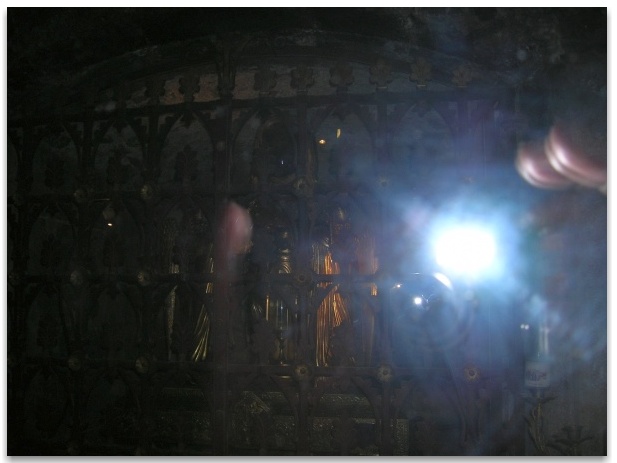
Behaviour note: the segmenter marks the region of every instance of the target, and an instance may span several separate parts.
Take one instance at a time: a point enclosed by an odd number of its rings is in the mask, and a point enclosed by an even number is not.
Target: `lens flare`
[[[443,268],[446,272],[474,277],[490,268],[495,258],[496,246],[494,238],[491,232],[480,227],[468,225],[449,229],[443,232],[435,241],[435,253],[437,264]]]

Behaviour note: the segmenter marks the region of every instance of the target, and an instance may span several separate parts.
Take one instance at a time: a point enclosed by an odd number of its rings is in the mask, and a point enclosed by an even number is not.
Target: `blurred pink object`
[[[228,282],[232,281],[236,275],[239,256],[248,252],[251,245],[252,227],[253,229],[252,220],[248,211],[234,202],[229,202],[224,208],[218,227],[216,249],[217,247],[217,273],[219,277]]]
[[[561,121],[557,121],[551,129],[543,144],[539,142],[524,143],[519,147],[515,163],[517,170],[526,181],[539,188],[557,189],[575,185],[601,190],[605,195],[607,191],[607,148],[606,139],[593,136],[591,131],[578,126]]]
[[[543,188],[557,189],[572,186],[574,182],[562,175],[552,167],[545,153],[544,142],[528,142],[523,144],[519,147],[515,163],[519,174],[529,183],[536,187]]]
[[[607,180],[607,148],[606,141],[593,136],[591,132],[575,125],[558,121],[551,129],[547,138],[545,148],[547,158],[554,169],[576,182],[586,187],[595,188],[605,191]]]

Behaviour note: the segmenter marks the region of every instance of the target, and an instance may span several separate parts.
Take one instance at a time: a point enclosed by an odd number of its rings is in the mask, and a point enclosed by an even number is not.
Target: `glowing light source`
[[[325,139],[322,139],[318,140],[318,142],[320,145],[324,145],[326,144],[326,140]]]
[[[474,277],[490,268],[495,258],[496,248],[494,237],[489,231],[477,226],[467,225],[449,229],[439,235],[435,241],[435,252],[437,263],[445,270],[452,273]]]
[[[116,216],[116,212],[111,202],[110,201],[102,212],[103,217],[106,222],[108,227],[113,227],[114,223],[114,220]]]

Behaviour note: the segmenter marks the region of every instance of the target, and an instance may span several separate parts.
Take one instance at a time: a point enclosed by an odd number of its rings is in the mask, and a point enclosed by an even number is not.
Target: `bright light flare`
[[[435,252],[437,264],[447,272],[474,277],[490,268],[493,263],[496,252],[495,240],[491,232],[480,227],[468,225],[449,229],[440,234],[435,241]]]

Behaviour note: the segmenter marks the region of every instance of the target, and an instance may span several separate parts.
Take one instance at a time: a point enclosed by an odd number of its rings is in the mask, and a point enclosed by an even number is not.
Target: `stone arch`
[[[268,110],[258,109],[243,116],[238,122],[239,129],[234,139],[231,181],[234,186],[246,185],[253,181],[278,184],[289,182],[297,167],[297,151],[295,135],[289,125],[290,115],[273,108]]]
[[[186,112],[177,117],[169,129],[164,135],[164,139],[162,143],[160,170],[157,181],[161,187],[167,187],[171,185],[187,183],[199,187],[204,187],[209,190],[213,190],[214,182],[214,148],[210,134],[197,114],[190,112]]]
[[[339,105],[328,109],[325,114],[316,116],[313,123],[315,140],[317,144],[316,165],[316,175],[317,183],[321,185],[328,185],[339,183],[349,183],[353,184],[366,183],[371,183],[375,164],[374,140],[370,116],[354,105]]]
[[[100,124],[94,144],[94,188],[98,191],[105,191],[114,187],[124,191],[131,190],[138,190],[144,183],[143,173],[145,165],[143,145],[137,129],[132,124],[113,122],[106,125]]]
[[[33,176],[32,189],[34,194],[46,194],[51,192],[62,193],[72,193],[75,188],[75,172],[79,172],[78,163],[78,150],[72,138],[64,127],[54,128],[49,127],[40,139],[33,156],[32,172]]]

